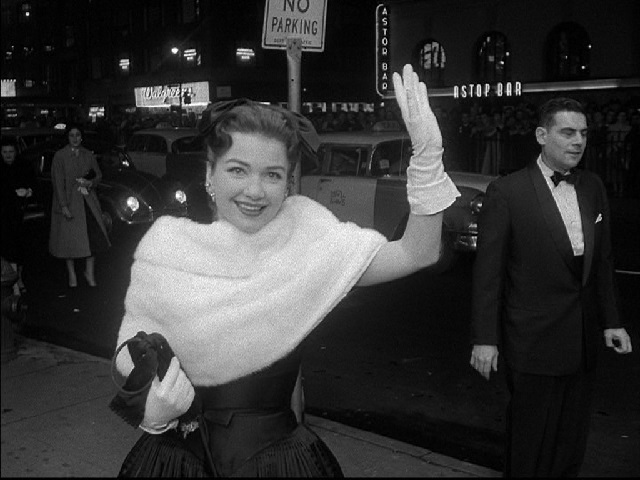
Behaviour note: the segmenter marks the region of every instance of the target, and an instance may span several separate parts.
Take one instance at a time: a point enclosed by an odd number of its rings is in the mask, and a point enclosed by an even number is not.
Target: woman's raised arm
[[[410,212],[405,231],[401,239],[383,245],[357,284],[359,287],[388,281],[405,276],[436,262],[440,256],[442,219],[442,211],[454,202],[459,192],[445,171],[442,162],[443,149],[441,133],[435,116],[429,104],[426,85],[419,80],[411,65],[404,65],[402,77],[397,73],[393,73],[395,95],[412,142],[413,152],[407,172],[407,194],[410,207]]]

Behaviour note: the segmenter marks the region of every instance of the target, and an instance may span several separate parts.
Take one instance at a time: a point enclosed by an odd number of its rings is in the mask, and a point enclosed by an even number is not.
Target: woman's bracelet
[[[147,433],[155,435],[164,433],[169,430],[177,427],[179,422],[177,418],[163,425],[154,427],[148,427],[141,423],[139,427]]]

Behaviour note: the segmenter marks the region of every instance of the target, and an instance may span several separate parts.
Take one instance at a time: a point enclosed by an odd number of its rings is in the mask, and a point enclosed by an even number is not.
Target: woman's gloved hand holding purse
[[[138,332],[138,334],[120,345],[116,351],[112,364],[112,374],[119,391],[110,403],[110,408],[132,426],[141,428],[150,433],[158,434],[177,426],[180,417],[192,418],[194,415],[187,413],[196,395],[193,386],[180,366],[179,362],[164,337],[157,333]],[[122,387],[116,382],[114,372],[117,355],[126,344],[134,366]]]

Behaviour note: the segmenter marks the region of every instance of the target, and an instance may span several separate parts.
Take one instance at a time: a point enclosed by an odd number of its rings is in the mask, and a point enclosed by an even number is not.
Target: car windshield
[[[367,150],[365,147],[345,146],[333,146],[330,150],[330,156],[328,160],[328,175],[346,176],[357,175],[361,168],[366,169],[366,154]]]
[[[370,174],[376,177],[388,175],[395,176],[401,176],[406,174],[406,170],[408,166],[412,151],[410,142],[401,140],[383,142],[377,145],[372,156],[371,170]]]

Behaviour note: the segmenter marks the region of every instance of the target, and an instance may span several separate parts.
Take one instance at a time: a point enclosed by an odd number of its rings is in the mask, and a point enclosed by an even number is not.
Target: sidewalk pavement
[[[116,477],[124,457],[140,435],[140,430],[131,428],[110,411],[108,404],[115,393],[110,374],[110,364],[108,360],[47,343],[20,337],[16,357],[2,364],[1,373],[2,442],[1,457],[1,477]],[[327,443],[338,459],[346,477],[498,477],[500,472],[472,464],[318,417],[307,415],[307,423]]]

